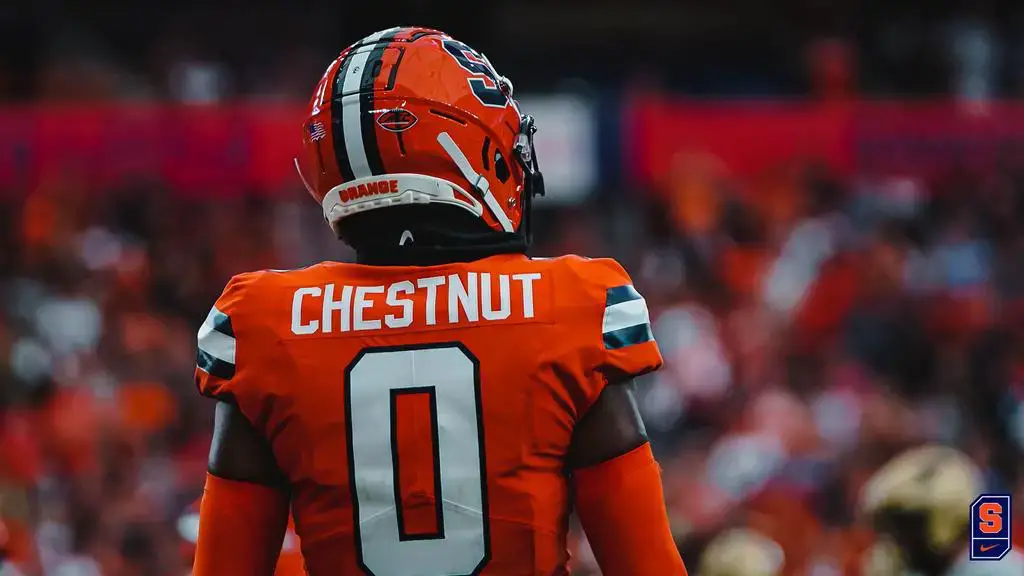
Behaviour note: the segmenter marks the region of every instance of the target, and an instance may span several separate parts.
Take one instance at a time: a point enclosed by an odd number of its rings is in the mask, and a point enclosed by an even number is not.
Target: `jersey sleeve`
[[[223,400],[233,400],[238,384],[241,379],[237,365],[239,333],[239,322],[244,314],[246,300],[251,298],[251,286],[253,278],[252,274],[242,274],[231,278],[221,295],[214,304],[198,331],[195,381],[200,394],[207,397]]]
[[[652,333],[648,308],[645,298],[636,290],[629,276],[619,263],[610,259],[594,259],[577,262],[577,272],[581,278],[580,284],[585,287],[588,299],[593,303],[594,317],[583,328],[593,336],[587,338],[587,346],[591,348],[592,368],[605,382],[617,383],[657,370],[663,365],[662,355]]]

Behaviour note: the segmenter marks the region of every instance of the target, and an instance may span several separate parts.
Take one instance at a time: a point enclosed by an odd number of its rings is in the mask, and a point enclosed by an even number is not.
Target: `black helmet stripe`
[[[373,109],[374,81],[380,70],[379,62],[383,52],[400,29],[389,29],[371,35],[361,41],[346,58],[336,78],[332,108],[335,151],[345,181],[384,173],[377,142],[373,115],[369,112]]]
[[[354,177],[350,166],[344,133],[343,94],[344,80],[347,74],[352,58],[348,55],[340,65],[333,82],[331,102],[331,113],[332,121],[331,125],[334,153],[340,175],[343,182],[351,181]]]
[[[371,175],[379,175],[385,173],[384,167],[377,140],[375,116],[371,111],[375,110],[374,104],[375,94],[375,83],[382,70],[382,56],[394,37],[394,33],[381,38],[370,52],[363,69],[361,82],[360,105],[360,113],[363,148]]]

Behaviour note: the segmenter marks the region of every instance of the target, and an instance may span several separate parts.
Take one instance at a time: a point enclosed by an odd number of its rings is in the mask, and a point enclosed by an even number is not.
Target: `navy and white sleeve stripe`
[[[602,329],[605,349],[613,350],[652,341],[653,336],[650,325],[649,314],[644,298],[638,293],[632,285],[624,285],[607,289]]]
[[[198,334],[197,367],[215,377],[226,380],[231,379],[235,373],[236,341],[230,318],[214,306],[200,328]]]

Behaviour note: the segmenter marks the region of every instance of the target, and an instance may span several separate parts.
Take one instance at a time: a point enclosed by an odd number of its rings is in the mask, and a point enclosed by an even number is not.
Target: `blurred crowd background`
[[[323,69],[343,46],[371,32],[400,23],[437,26],[486,53],[539,122],[538,149],[551,196],[539,208],[535,255],[577,254],[618,257],[647,297],[667,367],[642,385],[641,405],[663,466],[672,522],[685,559],[695,568],[707,540],[728,526],[750,526],[775,540],[786,553],[786,574],[855,575],[873,535],[855,518],[858,490],[872,470],[901,449],[927,440],[955,444],[986,470],[989,488],[1024,494],[1024,101],[1024,6],[1010,2],[945,0],[927,3],[837,1],[545,0],[392,0],[386,10],[351,2],[15,2],[0,5],[0,366],[0,548],[25,574],[154,576],[187,573],[189,560],[176,521],[201,492],[212,414],[192,385],[196,330],[228,278],[238,272],[352,257],[331,235],[291,168],[303,105]],[[584,541],[573,544],[581,571],[592,562]]]

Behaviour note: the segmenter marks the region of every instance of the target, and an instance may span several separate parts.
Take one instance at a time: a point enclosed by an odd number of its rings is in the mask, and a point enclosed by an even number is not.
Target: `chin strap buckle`
[[[539,169],[534,142],[534,135],[537,130],[534,118],[530,115],[521,115],[520,120],[520,130],[513,148],[517,160],[524,171],[527,196],[545,196],[545,189],[543,177]]]

